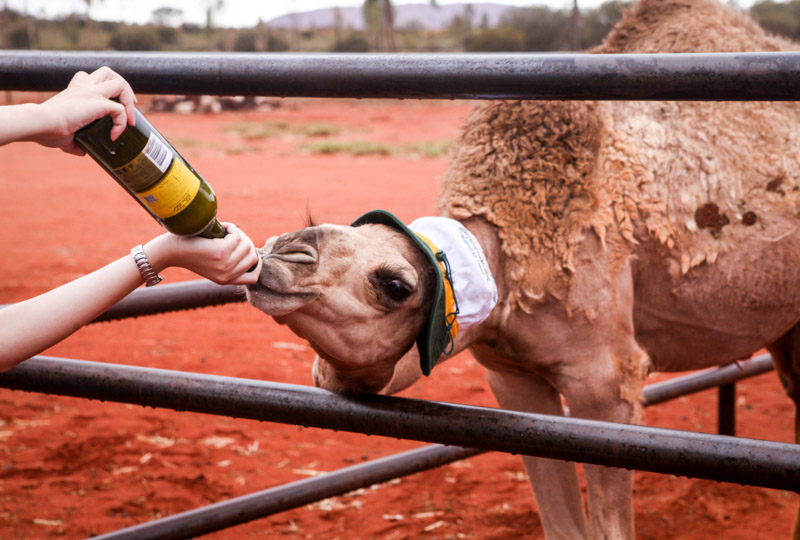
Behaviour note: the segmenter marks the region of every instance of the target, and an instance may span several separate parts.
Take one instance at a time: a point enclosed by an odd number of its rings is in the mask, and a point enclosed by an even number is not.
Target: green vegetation
[[[323,154],[337,154],[344,153],[356,156],[376,155],[381,156],[392,156],[396,151],[394,148],[386,144],[369,141],[352,141],[348,142],[338,141],[326,141],[313,142],[303,145],[304,149],[312,153]]]
[[[454,141],[448,140],[416,142],[405,145],[392,145],[378,142],[359,140],[352,141],[332,140],[328,137],[340,134],[343,129],[339,126],[325,122],[311,122],[299,124],[278,120],[268,122],[238,122],[227,125],[223,128],[226,132],[236,134],[246,141],[254,141],[291,136],[307,139],[299,145],[305,151],[316,154],[347,154],[357,156],[375,155],[380,156],[389,156],[408,154],[425,158],[433,158],[446,155],[454,145]],[[242,146],[228,153],[245,153],[258,150],[251,146]]]
[[[205,147],[210,146],[208,142],[203,140],[192,137],[164,134],[165,138],[176,148],[183,150],[194,148]]]
[[[397,146],[369,141],[345,141],[325,140],[307,143],[302,146],[304,150],[317,154],[347,154],[357,156],[371,155],[376,156],[394,156],[404,154],[409,154],[429,158],[445,156],[454,145],[453,141],[439,141],[417,142],[406,145]]]
[[[258,147],[254,146],[241,146],[240,147],[228,148],[223,152],[227,155],[240,155],[260,152],[262,149]]]
[[[275,138],[290,135],[295,135],[311,137],[322,137],[335,135],[341,132],[341,127],[332,124],[321,122],[315,122],[303,124],[295,124],[283,121],[274,121],[265,123],[247,122],[239,122],[228,125],[223,129],[230,133],[235,133],[247,140],[256,140],[268,138]]]
[[[447,155],[451,149],[455,147],[455,142],[451,140],[446,140],[444,141],[437,141],[417,142],[407,145],[406,149],[408,152],[428,158],[433,158]]]

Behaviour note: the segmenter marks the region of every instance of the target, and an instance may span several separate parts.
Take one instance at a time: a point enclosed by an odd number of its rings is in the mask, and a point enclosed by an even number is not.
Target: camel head
[[[450,350],[457,330],[458,298],[453,291],[453,276],[447,254],[419,231],[413,231],[388,212],[378,210],[365,214],[350,226],[332,225],[312,226],[268,240],[260,251],[263,265],[258,283],[247,287],[248,301],[309,342],[317,354],[313,372],[315,385],[337,391],[351,389],[379,391],[392,379],[397,362],[416,344],[419,354],[421,372],[427,375],[443,352]],[[473,238],[459,223],[445,218],[423,218],[411,224],[442,221],[455,231],[464,231],[465,238]],[[476,251],[473,247],[461,249],[464,253]]]
[[[411,347],[427,326],[436,288],[436,269],[427,256],[390,214],[377,212],[365,215],[350,226],[328,225],[312,226],[268,240],[261,250],[263,266],[258,283],[248,287],[248,299],[252,305],[260,309],[310,343],[318,355],[314,368],[314,380],[317,385],[335,390],[354,388],[378,391],[391,379],[395,364]]]

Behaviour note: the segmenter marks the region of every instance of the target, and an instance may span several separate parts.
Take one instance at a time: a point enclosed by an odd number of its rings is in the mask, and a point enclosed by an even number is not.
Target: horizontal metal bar
[[[516,99],[691,100],[796,100],[800,98],[800,52],[697,53],[663,54],[361,54],[129,52],[5,51],[0,51],[0,90],[58,91],[64,88],[76,70],[91,71],[106,64],[127,78],[137,93],[148,94],[242,95],[355,98]]]
[[[193,309],[245,301],[245,293],[242,287],[230,285],[219,285],[207,280],[194,280],[162,285],[152,288],[140,288],[134,291],[92,322],[101,322],[181,310]]]
[[[480,450],[449,446],[432,445],[335,471],[310,479],[306,479],[220,502],[95,537],[98,540],[175,540],[199,536],[268,516],[306,504],[394,478],[437,467],[482,453]],[[738,363],[734,370],[725,367],[679,377],[669,381],[669,399],[662,390],[664,383],[645,386],[645,407],[685,394],[677,392],[682,387],[689,393],[710,388],[718,378],[728,384],[734,384],[733,378],[738,380],[765,372],[772,368],[771,358],[766,354],[753,359]]]
[[[232,499],[94,537],[93,540],[180,540],[192,538],[232,526],[335,496],[357,489],[430,469],[478,454],[482,451],[450,446],[430,445],[331,472],[313,478],[305,479]]]
[[[205,413],[415,440],[633,469],[794,491],[800,491],[800,446],[780,443],[631,425],[617,424],[369,394],[350,394],[342,396],[317,388],[260,381],[36,356],[0,376],[0,387]]]
[[[645,386],[643,393],[646,405],[653,405],[673,399],[677,397],[733,383],[741,379],[765,373],[773,369],[773,363],[769,354],[763,354],[748,360],[733,363],[717,368],[713,368]]]

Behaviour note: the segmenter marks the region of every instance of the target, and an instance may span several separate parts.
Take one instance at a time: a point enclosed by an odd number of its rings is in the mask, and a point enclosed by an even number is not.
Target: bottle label
[[[181,212],[193,201],[200,188],[200,179],[179,159],[173,159],[172,164],[163,179],[150,189],[136,193],[139,200],[154,214],[163,220]]]
[[[141,152],[134,159],[122,166],[111,170],[118,177],[132,190],[136,192],[146,188],[158,180],[167,170],[173,160],[173,151],[153,133],[151,132],[147,143]]]

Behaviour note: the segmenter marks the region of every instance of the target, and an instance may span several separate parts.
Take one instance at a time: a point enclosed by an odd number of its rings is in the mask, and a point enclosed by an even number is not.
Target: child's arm
[[[6,371],[20,362],[37,354],[64,339],[111,307],[143,283],[143,279],[136,264],[129,254],[98,270],[34,298],[0,309],[0,371]],[[144,250],[154,270],[158,272],[169,266],[181,266],[219,283],[247,284],[256,282],[261,269],[261,262],[250,239],[232,224],[225,224],[228,233],[225,238],[213,240],[167,234],[157,237],[144,245]],[[246,270],[257,263],[257,267],[251,273]]]
[[[108,67],[102,67],[90,74],[83,72],[76,73],[66,89],[41,104],[30,103],[0,107],[0,146],[15,141],[32,141],[50,147],[57,147],[68,153],[83,155],[83,151],[74,144],[74,132],[97,119],[110,114],[114,123],[111,133],[111,139],[115,140],[129,124],[134,126],[136,98],[130,86],[123,78]],[[111,101],[114,97],[119,98],[119,102]]]

